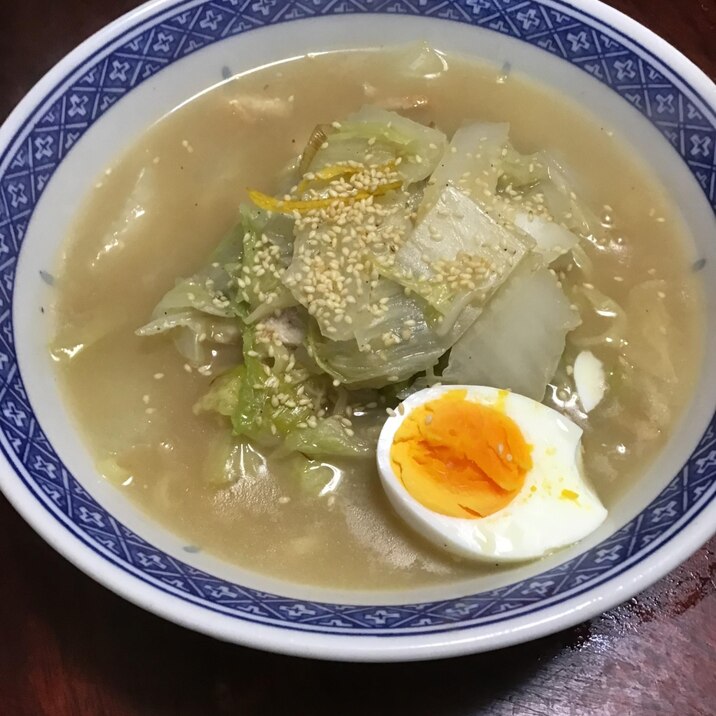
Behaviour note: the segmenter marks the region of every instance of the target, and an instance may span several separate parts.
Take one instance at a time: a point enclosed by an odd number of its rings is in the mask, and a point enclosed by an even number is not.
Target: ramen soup
[[[306,56],[228,79],[179,107],[147,131],[96,182],[66,239],[57,278],[52,354],[69,405],[105,478],[193,548],[280,579],[339,588],[410,588],[461,579],[498,569],[508,560],[538,557],[591,532],[659,454],[693,391],[700,360],[701,306],[697,260],[675,205],[621,139],[571,102],[526,78],[418,46]],[[403,501],[421,520],[393,507],[376,468],[376,440],[387,419],[401,424],[385,462]],[[468,538],[438,538],[431,520]],[[484,390],[446,390],[449,385],[484,386]],[[496,549],[501,535],[509,537],[508,549]],[[567,425],[573,441],[558,442]]]

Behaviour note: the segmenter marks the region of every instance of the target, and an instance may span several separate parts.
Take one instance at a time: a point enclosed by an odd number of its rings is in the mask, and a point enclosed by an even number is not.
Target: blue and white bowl
[[[538,563],[445,587],[398,593],[340,592],[285,583],[234,567],[191,549],[176,536],[146,518],[98,476],[61,399],[48,356],[49,316],[41,311],[51,300],[47,279],[74,211],[101,171],[151,123],[189,97],[233,73],[308,52],[426,39],[442,49],[509,65],[574,98],[634,147],[675,199],[696,242],[694,260],[702,260],[707,297],[706,355],[716,356],[716,87],[693,64],[645,28],[595,0],[154,0],[107,27],[66,57],[27,95],[0,131],[0,487],[24,518],[65,557],[106,586],[143,607],[176,622],[225,640],[287,653],[335,659],[370,660],[425,659],[498,648],[563,629],[622,602],[676,566],[710,537],[716,524],[716,360],[705,361],[696,396],[657,463],[611,513],[608,523],[588,541]]]

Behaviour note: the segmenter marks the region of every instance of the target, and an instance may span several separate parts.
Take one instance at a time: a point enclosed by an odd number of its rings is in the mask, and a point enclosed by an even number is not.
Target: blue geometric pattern
[[[196,569],[160,551],[117,521],[88,494],[62,464],[37,422],[23,386],[16,359],[11,313],[16,265],[30,217],[54,171],[86,130],[128,92],[172,62],[215,42],[263,26],[315,16],[372,12],[431,16],[482,27],[530,43],[577,66],[617,92],[655,125],[683,158],[716,210],[716,120],[699,109],[708,105],[684,82],[667,79],[646,50],[630,50],[620,34],[558,0],[215,0],[198,3],[177,2],[171,12],[165,11],[125,33],[119,49],[98,51],[81,69],[81,75],[65,91],[53,90],[7,146],[15,147],[13,155],[0,157],[0,165],[9,160],[0,180],[0,444],[19,476],[51,514],[93,550],[139,579],[205,608],[245,620],[322,633],[406,635],[458,629],[506,620],[556,604],[615,577],[669,540],[713,500],[716,493],[716,421],[712,423],[688,463],[665,490],[632,522],[590,551],[532,579],[460,599],[396,606],[356,606],[309,602],[264,593],[222,580]]]

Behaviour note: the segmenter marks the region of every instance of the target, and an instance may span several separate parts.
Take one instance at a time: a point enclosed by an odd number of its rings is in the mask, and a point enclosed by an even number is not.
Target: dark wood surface
[[[337,716],[387,714],[423,716],[524,715],[684,716],[716,714],[716,539],[647,592],[595,620],[549,638],[495,653],[438,662],[403,665],[355,665],[317,662],[270,655],[214,641],[165,622],[121,600],[66,563],[24,524],[4,499],[0,498],[0,716],[210,716],[217,714]],[[79,41],[138,3],[133,0],[0,0],[0,120],[38,78]],[[709,73],[716,77],[716,0],[615,0],[611,3],[668,39]]]

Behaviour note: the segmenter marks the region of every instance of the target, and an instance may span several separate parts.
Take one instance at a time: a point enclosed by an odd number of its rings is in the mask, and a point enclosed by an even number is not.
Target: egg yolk
[[[417,408],[408,415],[396,433],[391,450],[391,461],[394,470],[409,493],[425,507],[437,513],[460,518],[478,518],[487,516],[505,507],[521,491],[526,475],[532,467],[531,446],[527,444],[518,425],[498,407],[488,406],[467,400],[467,391],[455,390]]]

